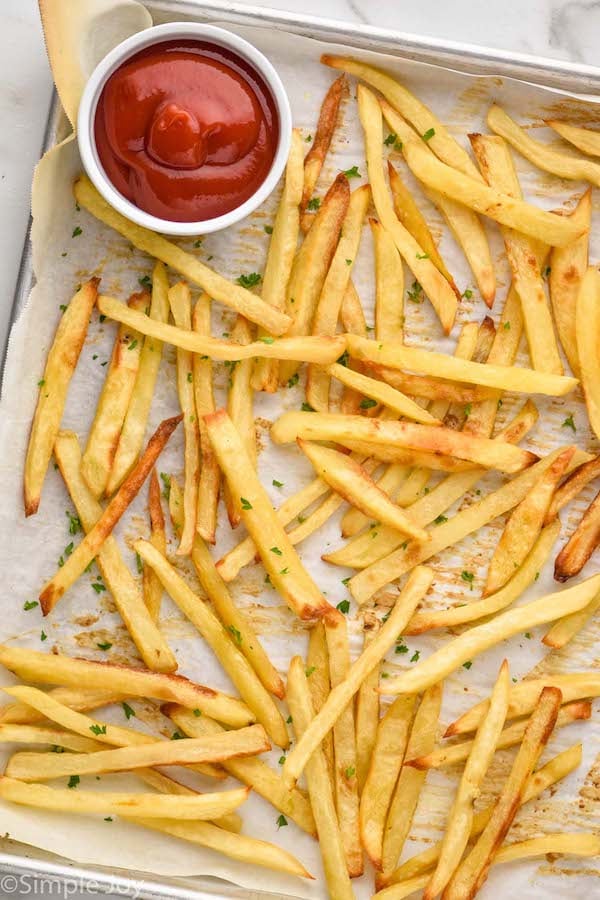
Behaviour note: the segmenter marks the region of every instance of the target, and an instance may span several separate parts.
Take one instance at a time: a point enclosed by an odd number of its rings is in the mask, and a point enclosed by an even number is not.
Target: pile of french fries
[[[517,606],[550,558],[562,528],[557,514],[600,475],[600,459],[573,444],[541,457],[519,445],[538,421],[532,394],[560,397],[582,385],[592,430],[600,438],[600,272],[588,264],[591,186],[568,214],[544,211],[523,199],[512,150],[548,173],[600,186],[599,133],[554,120],[547,124],[584,154],[577,156],[541,144],[497,106],[488,111],[489,134],[469,135],[472,156],[424,104],[392,76],[356,60],[324,55],[322,63],[343,72],[328,89],[307,157],[302,136],[295,130],[263,275],[231,282],[182,247],[121,217],[82,175],[73,186],[77,204],[154,259],[150,288],[124,301],[100,294],[97,277],[83,283],[63,313],[43,373],[25,464],[25,515],[36,514],[53,456],[85,534],[40,591],[39,606],[46,617],[94,560],[144,664],[138,669],[2,644],[0,663],[18,677],[0,714],[0,740],[39,747],[11,754],[0,782],[1,799],[35,808],[126,819],[243,861],[302,877],[314,877],[300,860],[275,844],[243,834],[238,810],[252,789],[319,844],[327,890],[333,900],[353,898],[352,880],[372,868],[377,897],[465,900],[478,893],[492,865],[551,853],[593,856],[600,853],[598,833],[548,833],[513,842],[505,841],[518,810],[575,770],[583,758],[580,743],[539,763],[556,729],[591,718],[591,699],[600,695],[600,675],[592,671],[511,681],[508,659],[502,663],[492,693],[450,725],[438,741],[444,680],[479,654],[524,631],[548,625],[543,644],[563,649],[600,608],[600,575]],[[401,157],[462,248],[486,307],[493,309],[497,279],[481,216],[498,223],[513,279],[498,318],[461,324],[453,356],[416,346],[407,333],[403,301],[430,302],[446,335],[453,332],[462,297],[399,166]],[[251,621],[237,608],[227,587],[246,566],[261,562],[270,583],[309,632],[307,657],[294,655],[285,674],[272,664]],[[274,509],[258,473],[253,397],[304,383],[303,409],[282,413],[270,429],[273,444],[298,443],[316,477]],[[113,352],[85,446],[60,423],[93,309],[117,325]],[[466,602],[440,609],[428,606],[437,555],[505,515],[481,596],[471,595],[473,574],[462,571]],[[161,628],[161,600],[166,592],[216,657],[237,693],[231,695],[175,674],[178,663]],[[399,864],[430,768],[462,767],[442,840]],[[314,193],[348,96],[348,75],[355,76],[368,182],[351,191],[352,169],[338,174],[320,202]],[[296,549],[340,510],[343,545],[322,557],[330,564],[355,569],[347,584],[353,600],[331,605]],[[581,571],[600,541],[600,494],[555,558],[555,579],[562,583]],[[145,439],[164,345],[175,347],[179,413]],[[133,541],[142,576],[136,579],[112,531],[148,481],[149,538]],[[438,650],[386,680],[380,665],[403,637],[435,630],[449,630]],[[374,238],[375,324],[368,328],[352,275],[367,224]],[[182,485],[171,475],[166,513],[154,464],[177,427],[183,429]],[[507,778],[489,807],[474,808],[498,749],[517,748]],[[180,741],[134,728],[136,700],[156,701]],[[145,785],[139,792],[100,792],[78,787],[81,776],[126,772]],[[213,556],[221,497],[231,530],[243,525],[240,542],[218,559]],[[160,771],[166,765],[218,781],[231,776],[240,786],[207,792]],[[210,334],[213,302],[236,311],[235,328],[226,339]],[[500,488],[473,496],[454,514],[446,515],[490,470],[507,476]],[[505,391],[526,395],[520,409],[501,431],[494,428]],[[225,408],[214,401],[213,362],[226,361],[230,374]],[[352,618],[363,628],[364,650],[351,659],[348,623]],[[90,713],[121,703],[127,725],[117,726]],[[190,559],[203,592],[192,591],[181,563]],[[277,771],[260,757],[274,746],[284,751]],[[524,334],[531,366],[514,365]],[[399,581],[397,593],[379,593]]]

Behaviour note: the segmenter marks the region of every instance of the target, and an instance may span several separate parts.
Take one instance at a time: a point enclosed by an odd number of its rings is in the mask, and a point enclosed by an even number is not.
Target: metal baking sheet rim
[[[600,94],[600,68],[438,39],[355,23],[350,24],[330,19],[226,2],[196,2],[192,0],[150,0],[146,4],[151,11],[176,13],[200,19],[218,20],[226,23],[272,27],[318,39],[341,42],[354,47],[390,53],[469,74],[492,74],[582,94]],[[55,885],[67,883],[83,890],[92,885],[96,893],[110,893],[137,898],[180,898],[184,900],[227,900],[234,897],[252,900],[261,896],[269,896],[268,892],[255,893],[216,879],[199,888],[141,874],[138,878],[120,874],[120,870],[78,865],[3,838],[0,843],[0,890],[16,894],[22,888],[31,892],[33,879],[41,878]],[[6,341],[1,350],[0,379],[1,384],[11,327],[24,304],[33,284],[33,275],[30,235],[31,221],[26,236],[12,305],[10,310]],[[41,151],[42,155],[55,144],[62,111],[55,91],[50,105]]]

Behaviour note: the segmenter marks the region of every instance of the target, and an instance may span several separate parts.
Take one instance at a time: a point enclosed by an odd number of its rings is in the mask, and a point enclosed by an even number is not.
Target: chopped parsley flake
[[[127,720],[137,715],[131,706],[125,702],[122,702],[122,708]]]
[[[284,485],[284,483],[279,481],[275,479],[272,480],[272,485],[278,488],[282,488]]]
[[[314,672],[316,668],[315,666],[310,666],[305,669],[305,674],[307,678],[311,676]]]
[[[349,169],[344,171],[343,174],[348,178],[360,178],[361,176],[357,165],[355,165]]]
[[[465,661],[467,662],[463,663],[463,667],[468,670],[470,669],[472,665],[472,661]]]
[[[227,629],[233,636],[238,646],[242,646],[242,636],[239,630],[233,625],[229,625]]]
[[[26,601],[23,606],[23,610],[28,611],[38,606],[39,605],[38,601]]]
[[[378,402],[371,398],[364,398],[359,404],[361,409],[369,409],[375,407]]]
[[[248,510],[253,509],[252,505],[246,498],[242,497],[240,499],[242,509],[244,510]]]
[[[574,432],[576,432],[576,428],[573,417],[573,414],[570,414],[563,422],[561,427],[566,428],[570,428]]]
[[[73,229],[72,236],[74,238],[81,235],[82,233],[82,228],[79,226],[77,226]]]
[[[313,407],[307,402],[303,402],[301,406],[301,410],[307,412],[313,412],[315,411]]]
[[[417,281],[413,281],[411,288],[407,293],[407,296],[410,302],[417,303],[423,303],[422,287]]]
[[[265,233],[269,235],[271,235],[273,232],[273,227],[268,225],[265,225],[264,228]]]
[[[100,649],[104,651],[107,651],[114,645],[110,642],[106,641],[107,642],[97,642],[96,646]]]
[[[473,589],[474,573],[467,571],[463,570],[461,573],[461,579],[470,585],[471,590]]]
[[[439,514],[434,521],[435,526],[436,525],[440,525],[448,521],[448,517],[442,514]]]
[[[96,735],[102,734],[106,735],[107,731],[107,725],[100,726],[99,724],[95,724],[90,727],[90,731]]]
[[[348,613],[350,609],[350,603],[348,600],[344,600],[337,604],[337,609],[344,614]]]
[[[435,135],[435,129],[433,128],[429,128],[423,135],[423,139],[426,143],[427,142]]]
[[[287,384],[288,388],[291,388],[298,384],[299,379],[299,375],[300,374],[296,373],[295,374],[291,376],[288,380]]]
[[[309,201],[307,205],[307,209],[311,211],[316,211],[320,208],[321,204],[321,199],[317,197],[312,197]]]
[[[240,275],[236,280],[236,283],[246,288],[250,288],[255,286],[259,284],[262,277],[259,273],[253,272],[254,273],[244,274]]]
[[[150,276],[148,275],[143,275],[145,276],[138,278],[138,283],[144,288],[149,288],[152,286],[152,282]]]
[[[77,775],[72,775],[69,779],[67,786],[67,787],[71,789],[75,788],[79,785],[80,781],[80,777]]]
[[[282,556],[282,552],[279,547],[275,546],[270,548],[270,552],[274,553],[276,555],[281,557]]]
[[[276,822],[278,829],[282,827],[288,826],[288,822],[286,818],[283,814],[281,814],[276,821]]]

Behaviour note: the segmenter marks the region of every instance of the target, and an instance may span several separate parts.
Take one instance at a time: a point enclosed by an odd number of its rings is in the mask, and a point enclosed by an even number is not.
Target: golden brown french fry
[[[600,542],[600,494],[599,492],[585,512],[576,529],[558,555],[555,562],[554,573],[555,581],[564,582],[580,572]]]
[[[577,585],[561,592],[547,595],[515,609],[504,612],[487,623],[468,629],[409,670],[394,678],[388,680],[381,692],[389,694],[417,692],[444,678],[461,665],[495,644],[521,631],[528,630],[582,609],[600,590],[600,576],[594,576]]]
[[[445,890],[448,900],[470,900],[478,891],[484,882],[494,858],[503,842],[517,812],[524,789],[553,730],[561,702],[561,692],[555,688],[544,688],[537,706],[530,719],[520,748],[488,823],[475,844],[453,875]]]
[[[545,120],[545,124],[555,130],[560,136],[586,154],[592,156],[600,156],[600,132],[587,128],[580,127],[558,120],[552,120]]]
[[[115,492],[131,469],[141,450],[161,360],[163,345],[161,341],[148,336],[144,341],[141,351],[137,376],[124,419],[106,486],[106,495],[110,496]],[[169,316],[168,292],[169,286],[166,269],[163,263],[157,261],[154,266],[152,277],[152,296],[148,313],[151,318],[167,324]]]
[[[256,757],[232,758],[223,762],[223,768],[231,775],[251,788],[281,812],[295,821],[303,830],[312,835],[316,833],[314,820],[310,804],[305,794],[297,788],[289,789],[279,774],[275,772],[262,760]],[[180,730],[189,737],[194,738],[220,733],[224,730],[218,723],[206,716],[196,717],[192,711],[177,707],[163,707],[164,714],[169,716]]]
[[[377,461],[400,465],[406,468],[411,467],[424,467],[434,471],[461,473],[474,470],[476,463],[465,461],[448,455],[439,455],[434,451],[427,451],[405,448],[401,445],[371,443],[364,440],[349,440],[338,441],[355,453],[366,458],[371,457]],[[369,421],[378,421],[371,418]]]
[[[562,508],[578,495],[590,482],[600,476],[600,457],[596,457],[581,465],[576,469],[572,473],[555,492],[544,522],[545,525],[554,520]]]
[[[82,476],[96,499],[105,492],[121,432],[138,373],[143,342],[143,338],[140,333],[121,324],[115,338],[112,354],[82,459]],[[143,311],[149,307],[150,298],[147,292],[139,292],[129,297],[128,304],[134,310]]]
[[[577,298],[576,311],[576,331],[577,347],[581,373],[581,380],[590,424],[596,436],[600,436],[600,380],[598,376],[598,349],[600,338],[600,272],[595,267],[589,267],[582,278]]]
[[[190,555],[196,528],[196,518],[197,514],[200,460],[200,441],[193,383],[192,364],[192,352],[177,347],[177,389],[183,421],[184,437],[184,467],[183,522],[177,554],[186,556]],[[178,282],[168,292],[169,303],[176,327],[191,332],[191,295],[188,285],[183,282]]]
[[[357,91],[359,114],[364,134],[367,166],[375,207],[382,225],[390,235],[397,248],[434,307],[445,332],[449,333],[454,323],[457,309],[457,298],[449,283],[413,236],[397,218],[385,183],[382,153],[383,134],[382,113],[375,95],[359,83]]]
[[[273,584],[293,610],[303,619],[318,619],[331,608],[312,579],[304,568],[288,536],[273,509],[269,499],[246,453],[242,442],[225,410],[220,410],[205,418],[208,434],[219,462],[220,467],[228,481],[232,493],[240,498],[242,517],[248,531],[254,541]]]
[[[340,316],[344,331],[366,336],[367,334],[367,326],[360,298],[353,283],[349,282],[348,286],[344,295],[340,312]]]
[[[128,694],[120,694],[100,689],[58,687],[48,691],[49,695],[63,704],[77,711],[84,711],[110,705],[120,703],[128,698]],[[44,717],[36,711],[22,703],[12,703],[0,707],[0,723],[23,724],[31,724],[40,720]]]
[[[40,391],[30,433],[24,469],[24,504],[26,517],[35,513],[38,509],[44,480],[60,425],[70,381],[75,370],[86,336],[92,310],[97,298],[98,278],[93,278],[82,285],[64,311],[49,351],[43,375],[39,382]]]
[[[285,723],[275,703],[260,681],[254,670],[239,648],[236,633],[225,629],[206,603],[197,596],[165,558],[147,541],[139,540],[133,545],[144,562],[151,566],[174,602],[197,629],[212,650],[244,700],[273,740],[281,747],[287,747],[289,739]]]
[[[290,325],[290,318],[283,312],[271,307],[259,297],[243,287],[230,281],[217,273],[194,256],[167,239],[132,222],[120,214],[103,199],[86,175],[80,175],[74,183],[74,193],[76,201],[98,219],[119,233],[137,248],[171,267],[184,278],[203,289],[214,299],[232,308],[250,320],[262,326],[272,334],[282,335]]]
[[[497,405],[498,391],[490,388],[475,387],[429,376],[416,375],[404,372],[375,363],[369,360],[363,360],[366,371],[386,382],[400,391],[409,395],[431,401],[444,400],[463,404],[474,403],[493,398],[493,402]]]
[[[368,360],[387,367],[399,369],[405,368],[417,373],[485,386],[499,390],[510,390],[561,396],[572,390],[578,382],[575,378],[536,371],[528,368],[493,364],[485,364],[458,359],[441,353],[392,343],[381,343],[347,334],[347,348],[351,356],[361,360]]]
[[[319,209],[309,232],[296,256],[287,287],[287,310],[292,322],[286,333],[287,336],[307,335],[311,333],[311,326],[321,291],[337,246],[340,233],[348,208],[350,197],[350,190],[348,180],[344,174],[339,174],[329,189]],[[283,387],[298,369],[297,363],[289,362],[280,365],[279,382]]]
[[[304,175],[302,139],[298,129],[293,129],[290,149],[286,169],[284,185],[274,223],[271,230],[271,237],[263,277],[261,293],[262,299],[277,309],[284,311],[286,302],[286,291],[297,246],[300,227],[300,204],[302,199]],[[252,386],[254,390],[276,391],[278,382],[278,364],[276,360],[259,359],[255,362],[252,378]]]
[[[349,703],[340,709],[333,726],[334,768],[333,782],[337,814],[348,874],[351,878],[361,876],[364,867],[359,828],[359,806],[358,783],[356,775],[356,735],[353,705]],[[351,665],[346,617],[336,609],[323,616],[323,622],[328,653],[331,692],[327,702],[331,703],[330,699],[336,689],[347,682]],[[304,735],[316,720],[314,717],[304,733]]]
[[[252,360],[248,359],[239,361],[232,369],[229,378],[227,405],[228,413],[245,446],[249,458],[256,466],[256,439],[253,409],[253,390],[251,383],[253,364]],[[249,325],[243,317],[238,316],[231,336],[234,341],[243,344],[249,344],[253,338]],[[238,526],[241,520],[241,515],[239,507],[239,500],[234,499],[226,487],[225,494],[225,501],[229,522],[232,529]]]
[[[96,560],[105,585],[112,596],[121,617],[145,664],[152,670],[162,672],[174,672],[177,668],[177,660],[157,626],[122,556],[117,542],[113,535],[109,533],[99,550]],[[81,453],[77,437],[74,432],[59,432],[55,442],[54,451],[56,461],[68,491],[72,499],[85,532],[89,534],[103,515],[103,509],[83,480],[81,469]]]
[[[35,744],[45,744],[53,747],[66,749],[76,752],[87,753],[102,749],[102,745],[98,741],[55,728],[21,724],[0,724],[0,742]]]
[[[323,622],[319,621],[310,629],[306,662],[306,670],[311,672],[309,683],[311,699],[315,714],[319,713],[329,695],[331,687],[329,668],[329,657]],[[322,742],[321,746],[327,762],[330,776],[333,782],[334,772],[334,760],[333,737],[330,731]],[[359,770],[358,762],[359,747],[357,743],[357,774]]]
[[[335,334],[342,303],[350,278],[353,265],[357,255],[363,228],[363,222],[371,196],[370,186],[364,185],[352,192],[340,234],[339,240],[322,287],[312,322],[311,330],[313,335],[331,335]],[[329,375],[322,369],[310,364],[307,371],[306,398],[313,408],[322,411],[327,411],[329,407]]]
[[[589,604],[580,611],[566,616],[554,624],[549,630],[542,640],[542,643],[555,649],[559,649],[566,645],[578,632],[582,630],[600,608],[600,591]]]
[[[150,476],[149,491],[150,542],[162,555],[166,555],[166,538],[164,514],[162,509],[160,487],[156,470],[154,468]],[[163,591],[161,583],[151,568],[143,565],[143,593],[145,605],[153,621],[157,622],[159,617]]]
[[[193,366],[193,380],[196,410],[199,422],[201,454],[202,458],[198,491],[198,506],[196,518],[196,528],[201,538],[214,545],[216,537],[217,511],[220,487],[220,470],[206,431],[203,417],[215,411],[213,388],[213,361],[205,355],[194,354],[192,362]],[[201,294],[194,307],[192,314],[193,331],[203,336],[211,336],[211,303],[207,295]]]
[[[407,625],[404,634],[411,635],[420,634],[430,630],[444,627],[451,628],[492,615],[511,605],[537,578],[549,556],[560,531],[560,522],[556,521],[544,527],[529,554],[505,586],[495,593],[481,600],[455,606],[445,610],[431,610],[416,614]]]
[[[382,382],[340,364],[336,363],[328,367],[328,373],[358,392],[386,406],[391,410],[399,415],[420,423],[432,425],[441,424],[439,419],[401,392]]]
[[[200,820],[218,818],[235,810],[247,799],[248,789],[242,789],[204,794],[184,795],[169,795],[132,793],[100,792],[51,788],[45,785],[24,784],[7,776],[0,778],[0,795],[4,800],[42,809],[72,813],[117,815],[129,818],[136,816],[155,818],[193,819]]]
[[[579,700],[583,698],[593,698],[600,695],[600,676],[592,671],[562,675],[549,675],[539,678],[528,678],[510,687],[509,701],[507,719],[516,718],[529,715],[533,711],[543,687],[551,685],[560,689],[565,703]],[[486,716],[489,700],[483,700],[472,707],[445,730],[444,737],[449,737],[471,732],[477,729]]]
[[[418,567],[411,574],[388,618],[376,635],[353,665],[344,681],[333,687],[324,705],[305,734],[288,755],[284,766],[283,775],[292,782],[298,779],[312,752],[331,729],[342,711],[356,693],[361,683],[391,648],[409,620],[415,608],[423,598],[433,580],[433,573],[429,568]]]
[[[83,683],[87,689],[101,690],[131,697],[153,698],[177,703],[192,709],[198,708],[203,713],[234,728],[242,728],[255,720],[249,709],[237,699],[174,674],[166,674],[77,658],[73,658],[4,645],[0,645],[0,663],[24,681],[59,685],[80,689]]]
[[[348,94],[348,84],[345,76],[341,74],[330,86],[321,105],[316,131],[311,143],[311,147],[304,161],[304,183],[302,193],[301,210],[302,214],[306,213],[309,202],[312,197],[325,159],[327,155],[336,125],[341,102]]]
[[[148,744],[99,751],[87,754],[70,755],[49,753],[45,754],[22,752],[13,755],[6,766],[5,775],[24,781],[40,781],[59,777],[121,771],[156,765],[186,765],[207,762],[218,762],[239,756],[255,755],[269,750],[271,746],[261,725],[253,725],[238,730],[203,738],[156,742]]]
[[[333,790],[326,760],[321,748],[317,746],[307,765],[307,781],[310,798],[314,813],[328,891],[331,900],[351,900],[354,896],[348,873],[343,842],[335,806]],[[295,656],[291,661],[288,676],[288,697],[297,739],[301,740],[314,717],[314,711],[303,663],[301,657]]]
[[[547,788],[552,786],[572,772],[581,764],[582,754],[581,744],[577,744],[560,753],[532,774],[528,780],[520,800],[521,806],[533,799],[537,799]],[[442,845],[441,841],[424,851],[412,857],[395,870],[388,878],[388,882],[393,884],[400,883],[429,871],[431,867],[435,865],[439,857]],[[494,807],[493,803],[474,814],[470,837],[477,837],[483,830],[489,821]]]
[[[487,115],[487,123],[491,130],[505,139],[522,155],[539,168],[565,179],[584,180],[600,187],[600,164],[555,150],[530,137],[529,133],[520,126],[500,107],[492,104]]]
[[[484,598],[497,592],[510,580],[514,573],[525,561],[539,535],[554,492],[573,456],[576,448],[571,446],[560,453],[549,468],[545,470],[527,495],[512,512],[492,556],[483,593]]]
[[[327,413],[286,412],[271,427],[271,438],[277,443],[287,443],[301,437],[307,440],[332,440],[343,444],[363,442],[376,446],[381,445],[427,451],[437,454],[455,457],[485,467],[507,472],[517,472],[535,462],[537,458],[534,454],[504,442],[499,442],[460,433],[448,428],[403,422]]]
[[[521,300],[526,334],[533,368],[539,371],[563,375],[563,369],[555,337],[552,318],[541,272],[536,257],[535,241],[514,229],[503,228],[502,233],[515,288]],[[509,147],[501,137],[477,134],[469,137],[483,174],[489,186],[515,199],[522,199],[521,189]]]
[[[378,725],[376,741],[373,751],[370,767],[361,797],[360,816],[361,842],[374,867],[381,870],[383,862],[383,836],[388,812],[398,778],[403,764],[404,756],[409,737],[414,711],[416,696],[406,695],[397,698],[388,709]]]
[[[378,340],[389,340],[402,341],[404,329],[404,276],[402,259],[391,236],[377,219],[370,218],[369,223],[373,239],[375,259],[375,335]],[[399,220],[410,231],[399,215]]]
[[[44,616],[50,612],[65,592],[80,576],[96,556],[120,519],[141,488],[146,478],[151,471],[160,453],[181,420],[181,415],[163,421],[150,439],[144,453],[96,522],[58,571],[43,588],[39,596],[40,603]]]
[[[367,777],[376,740],[380,709],[380,696],[377,689],[379,682],[379,668],[377,664],[366,677],[359,688],[356,698],[355,714],[357,739],[357,775],[359,790],[359,794],[362,794]],[[366,614],[363,618],[363,630],[364,634],[363,649],[364,651],[375,637],[380,627],[380,620],[373,614]]]
[[[425,773],[403,766],[398,779],[387,816],[383,840],[382,867],[382,877],[386,878],[396,864],[410,830],[414,815],[425,780]],[[435,740],[442,697],[442,682],[430,687],[423,695],[415,715],[405,755],[411,755],[415,752],[432,747]]]
[[[508,662],[504,660],[490,698],[487,715],[478,730],[471,747],[446,825],[446,829],[436,869],[424,891],[423,900],[431,900],[443,891],[455,870],[459,864],[472,832],[474,813],[474,803],[480,793],[481,785],[496,751],[507,712],[509,688],[510,684]]]
[[[415,525],[400,507],[396,506],[376,484],[362,467],[348,456],[330,448],[299,439],[298,444],[311,461],[318,475],[325,481],[339,494],[355,506],[376,519],[418,540],[429,540],[429,535],[427,531]]]
[[[592,188],[587,189],[569,216],[585,230],[580,238],[563,248],[554,248],[550,260],[549,286],[552,309],[558,335],[572,371],[576,377],[580,377],[580,371],[576,335],[576,314],[577,298],[581,282],[588,265],[589,247],[589,235],[591,224],[592,198]]]

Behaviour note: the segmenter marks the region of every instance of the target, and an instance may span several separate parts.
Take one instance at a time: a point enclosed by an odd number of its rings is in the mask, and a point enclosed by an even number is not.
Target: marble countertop
[[[445,4],[435,0],[401,3],[394,0],[262,0],[262,6],[397,29],[405,32],[575,61],[597,64],[600,23],[600,0],[487,0],[451,0]],[[45,53],[36,0],[3,0],[0,64],[0,121],[11,124],[0,131],[0,208],[4,211],[0,220],[0,310],[10,309],[29,215],[29,195],[33,168],[39,156],[51,93],[51,80]],[[20,891],[4,892],[0,886],[0,898],[16,897]],[[5,337],[0,326],[0,342]]]

